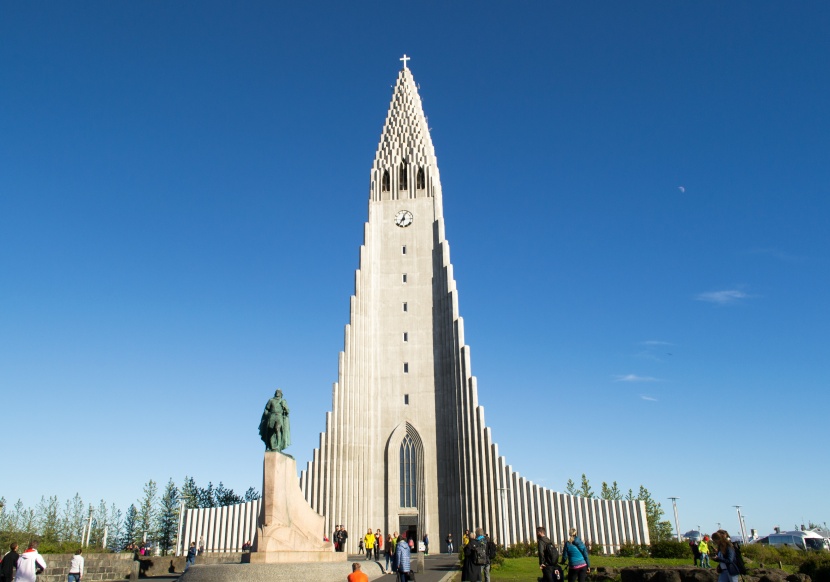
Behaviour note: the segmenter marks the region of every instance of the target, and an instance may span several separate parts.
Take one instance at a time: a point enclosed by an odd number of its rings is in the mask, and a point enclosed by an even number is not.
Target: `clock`
[[[407,227],[412,224],[413,220],[413,216],[411,212],[406,210],[402,210],[397,212],[395,216],[395,224],[400,227]]]

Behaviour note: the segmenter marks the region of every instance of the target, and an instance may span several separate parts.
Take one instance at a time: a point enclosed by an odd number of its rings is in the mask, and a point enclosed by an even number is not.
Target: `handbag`
[[[406,573],[407,577],[407,580],[410,582],[416,582],[416,580],[414,572],[410,571]]]

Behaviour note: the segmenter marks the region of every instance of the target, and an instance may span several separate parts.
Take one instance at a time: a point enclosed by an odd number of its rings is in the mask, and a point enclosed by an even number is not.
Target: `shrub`
[[[620,546],[618,553],[619,557],[631,557],[646,558],[650,556],[649,546],[645,545],[632,544],[628,543]]]
[[[830,582],[830,554],[824,553],[815,553],[811,552],[806,554],[799,568],[799,572],[810,576],[813,582]]]
[[[510,558],[514,558],[537,557],[537,542],[532,542],[527,541],[523,542],[519,542],[511,546],[505,550],[505,557]]]
[[[651,557],[658,558],[677,558],[682,559],[691,557],[691,550],[687,542],[671,541],[660,541],[652,543],[650,547],[650,551]]]

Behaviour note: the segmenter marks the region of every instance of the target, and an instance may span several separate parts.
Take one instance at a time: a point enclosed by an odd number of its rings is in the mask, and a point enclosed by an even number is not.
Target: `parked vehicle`
[[[787,546],[803,550],[830,551],[830,540],[824,538],[820,535],[812,531],[790,531],[788,532],[774,533],[756,540],[750,543],[762,544],[777,547]]]

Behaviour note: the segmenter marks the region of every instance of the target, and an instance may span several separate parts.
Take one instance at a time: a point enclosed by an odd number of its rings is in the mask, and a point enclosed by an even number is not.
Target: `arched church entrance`
[[[419,546],[418,542],[424,529],[421,509],[425,508],[424,471],[424,450],[422,441],[417,431],[408,421],[397,426],[392,432],[387,442],[386,453],[386,487],[387,531],[398,531],[406,540],[411,541],[410,545],[417,553]]]

